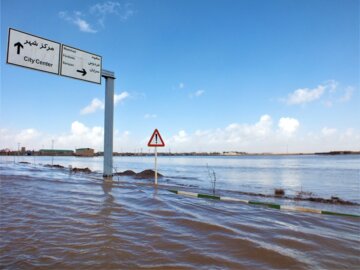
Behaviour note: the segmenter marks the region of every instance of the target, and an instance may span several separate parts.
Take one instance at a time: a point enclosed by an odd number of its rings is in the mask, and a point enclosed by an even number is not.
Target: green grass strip
[[[265,206],[276,209],[280,209],[280,205],[276,204],[261,202],[250,201],[247,203],[255,205],[260,205]]]
[[[198,194],[198,198],[201,198],[214,199],[220,200],[220,196],[217,196],[205,194]]]
[[[321,213],[321,214],[330,215],[344,216],[353,217],[360,218],[360,216],[359,215],[349,214],[343,213],[339,213],[335,212],[327,211],[322,210]]]

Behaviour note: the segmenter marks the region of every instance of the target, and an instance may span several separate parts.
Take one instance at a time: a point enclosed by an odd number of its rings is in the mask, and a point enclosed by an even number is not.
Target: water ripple
[[[21,168],[0,164],[1,184],[0,189],[1,201],[0,218],[0,266],[4,269],[136,269],[144,268],[157,269],[335,269],[355,268],[360,265],[359,221],[351,218],[346,218],[280,211],[240,204],[178,196],[161,189],[156,189],[150,184],[137,182],[127,178],[108,183],[96,176],[70,174],[61,170],[57,171],[21,165]]]

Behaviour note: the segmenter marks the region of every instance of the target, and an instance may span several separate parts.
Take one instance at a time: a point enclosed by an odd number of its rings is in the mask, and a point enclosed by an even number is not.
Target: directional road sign
[[[7,63],[15,65],[29,68],[47,72],[55,74],[59,74],[60,44],[56,42],[13,29],[10,28],[9,31],[8,42],[7,59]]]
[[[61,68],[60,75],[70,77],[95,83],[101,84],[102,57],[88,52],[65,45],[62,45],[62,49]]]
[[[101,84],[101,77],[104,76],[106,80],[105,124],[104,141],[104,176],[112,176],[113,129],[114,81],[115,77],[113,72],[107,71],[102,73],[102,57],[91,53],[46,39],[10,28],[8,36],[7,59],[7,63],[19,66],[38,70],[91,82]]]
[[[165,145],[165,144],[158,130],[156,128],[152,135],[148,143],[148,146],[151,147],[164,147]]]

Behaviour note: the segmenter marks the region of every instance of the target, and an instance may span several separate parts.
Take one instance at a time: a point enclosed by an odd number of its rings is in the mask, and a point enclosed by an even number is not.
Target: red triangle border
[[[165,144],[161,136],[159,131],[157,130],[159,129],[155,129],[148,143],[148,147],[164,147],[165,145]],[[158,135],[160,142],[161,143],[155,144],[151,144],[151,142],[156,134]]]

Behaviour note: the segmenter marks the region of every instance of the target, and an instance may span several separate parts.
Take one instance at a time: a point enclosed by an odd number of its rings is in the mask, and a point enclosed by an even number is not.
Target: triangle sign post
[[[165,145],[165,144],[158,130],[159,129],[155,129],[148,143],[148,147],[155,147],[155,185],[157,185],[157,147],[164,147]]]
[[[165,144],[158,130],[159,129],[155,129],[148,143],[148,147],[164,147],[165,145]]]

